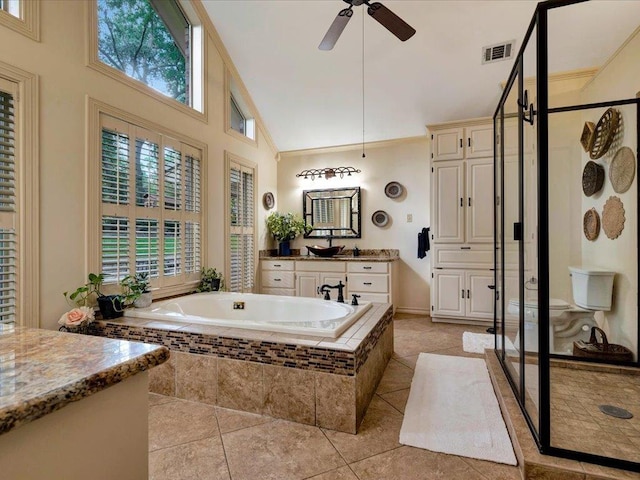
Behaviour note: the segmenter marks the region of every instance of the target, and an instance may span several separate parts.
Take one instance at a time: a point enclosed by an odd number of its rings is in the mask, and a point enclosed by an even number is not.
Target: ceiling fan
[[[364,4],[368,6],[367,12],[371,16],[398,38],[402,41],[406,41],[416,33],[414,29],[381,3],[377,2],[370,3],[370,0],[342,0],[350,6],[340,11],[322,40],[319,46],[319,50],[330,50],[333,48],[353,14],[352,7]]]

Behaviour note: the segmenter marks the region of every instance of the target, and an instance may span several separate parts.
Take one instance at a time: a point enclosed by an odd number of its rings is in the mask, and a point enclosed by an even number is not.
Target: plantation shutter
[[[202,264],[201,155],[200,150],[165,136],[102,114],[101,185],[102,192],[101,215],[101,270],[105,275],[105,283],[119,282],[124,276],[136,273],[147,273],[153,285],[161,288],[182,286],[187,282],[198,280]]]
[[[18,259],[17,239],[16,190],[16,117],[16,112],[14,102],[18,87],[14,84],[0,79],[0,323],[8,323],[15,322],[16,314],[17,263]]]
[[[239,292],[252,292],[254,284],[255,258],[254,224],[255,220],[254,191],[254,170],[231,161],[229,167],[229,222],[230,226],[228,287],[230,291]]]

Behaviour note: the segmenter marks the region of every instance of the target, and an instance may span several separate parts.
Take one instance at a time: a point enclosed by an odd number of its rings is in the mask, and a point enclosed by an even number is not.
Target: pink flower
[[[80,326],[85,324],[90,323],[94,320],[94,313],[93,309],[89,307],[84,306],[82,307],[75,308],[61,316],[58,322],[60,325],[71,326]]]

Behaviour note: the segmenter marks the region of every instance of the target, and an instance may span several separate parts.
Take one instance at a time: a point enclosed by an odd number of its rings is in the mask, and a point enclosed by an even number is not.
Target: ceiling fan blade
[[[318,48],[321,50],[331,50],[333,48],[353,14],[351,7],[340,11],[322,40]]]
[[[368,13],[377,21],[402,41],[405,41],[412,37],[417,31],[409,25],[385,6],[379,2],[369,3]]]

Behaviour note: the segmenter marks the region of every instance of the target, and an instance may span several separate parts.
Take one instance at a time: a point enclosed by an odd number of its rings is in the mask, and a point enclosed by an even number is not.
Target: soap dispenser
[[[357,246],[355,246],[353,250],[353,255],[354,257],[358,257],[360,253],[360,252]]]

